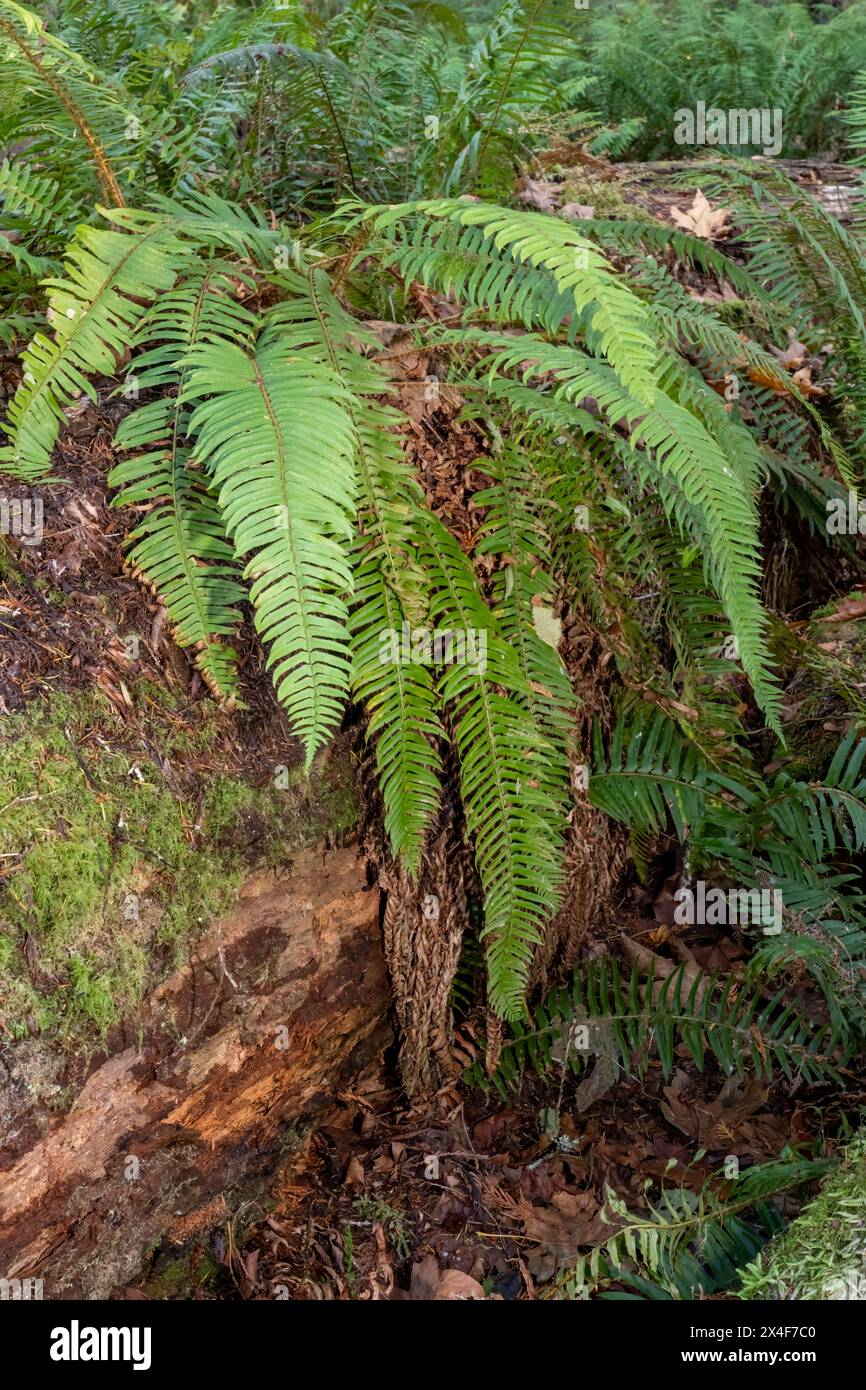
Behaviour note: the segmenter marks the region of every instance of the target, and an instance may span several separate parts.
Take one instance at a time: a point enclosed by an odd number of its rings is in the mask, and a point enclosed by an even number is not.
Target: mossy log
[[[0,1274],[7,1278],[42,1278],[45,1298],[104,1298],[137,1274],[148,1251],[165,1236],[181,1235],[228,1217],[234,1200],[272,1171],[293,1127],[304,1129],[374,1062],[389,1043],[387,978],[380,943],[379,892],[369,889],[355,850],[312,848],[299,853],[288,878],[262,871],[249,878],[232,913],[211,927],[189,964],[165,981],[147,1001],[136,1040],[116,1051],[93,1058],[70,1096],[55,1085],[54,1112],[46,1106],[46,1076],[39,1076],[39,1039],[22,1040],[5,1047],[0,1075],[0,1122],[5,1133],[0,1163]]]
[[[819,1194],[743,1273],[739,1296],[752,1300],[866,1300],[866,1129],[861,1129],[851,1142],[837,1167],[825,1178]]]

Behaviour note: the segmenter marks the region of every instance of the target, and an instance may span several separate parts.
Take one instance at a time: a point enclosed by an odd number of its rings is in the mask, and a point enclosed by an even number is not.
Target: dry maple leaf
[[[726,225],[731,211],[723,208],[713,209],[702,191],[697,189],[691,207],[684,211],[675,206],[671,206],[670,213],[671,219],[691,234],[704,239],[713,240],[719,238],[729,230]]]

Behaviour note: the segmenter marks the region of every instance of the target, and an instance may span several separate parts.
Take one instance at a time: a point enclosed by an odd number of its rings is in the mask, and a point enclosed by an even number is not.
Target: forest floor
[[[726,1159],[765,1162],[790,1145],[807,1153],[866,1102],[866,1079],[852,1076],[845,1096],[801,1082],[728,1081],[714,1065],[700,1075],[683,1047],[669,1082],[653,1060],[644,1077],[607,1078],[598,1067],[585,1081],[560,1072],[530,1077],[511,1096],[465,1084],[463,1072],[476,1058],[476,1016],[471,1008],[459,1022],[451,1075],[438,1094],[409,1107],[398,1087],[393,1049],[368,1069],[355,1093],[340,1096],[277,1168],[269,1195],[239,1205],[224,1220],[154,1249],[140,1278],[116,1294],[128,1298],[535,1298],[552,1289],[562,1268],[612,1234],[601,1214],[608,1187],[639,1211],[648,1180],[699,1189]],[[312,835],[351,836],[360,792],[354,731],[335,746],[317,783],[298,778],[299,747],[289,734],[249,628],[241,635],[241,709],[217,711],[192,666],[161,625],[162,611],[123,566],[121,544],[135,517],[109,507],[105,481],[120,403],[105,391],[73,410],[60,444],[57,474],[76,478],[42,490],[47,514],[42,545],[0,549],[0,707],[19,741],[27,720],[52,720],[67,745],[66,762],[98,799],[154,773],[177,813],[178,859],[144,875],[149,885],[160,878],[164,909],[183,876],[183,853],[214,852],[213,875],[234,887],[255,865],[291,856],[293,846]],[[423,389],[432,364],[382,324],[383,353],[399,358],[402,404],[413,421],[416,462],[429,497],[459,536],[474,525],[468,501],[484,465],[474,430],[456,422],[456,393],[430,404]],[[582,952],[601,954],[624,934],[660,959],[688,961],[700,969],[741,976],[748,953],[731,927],[676,928],[672,909],[678,869],[674,863],[654,894],[626,887]],[[669,186],[669,171],[626,166],[614,177],[602,168],[555,169],[522,183],[523,201],[544,210],[593,206],[599,216],[625,216],[630,206],[663,218],[690,196]],[[61,1019],[80,1072],[124,1042],[136,1002],[183,949],[184,928],[165,932],[163,911],[142,949],[152,952],[118,1018],[99,1015],[98,973],[91,964],[91,1014]],[[68,935],[57,943],[58,959],[30,950],[18,986],[31,1038],[44,1038],[62,1015],[51,1011],[59,959],[71,944]],[[841,659],[861,639],[862,594],[839,575],[822,577],[810,603],[828,603],[826,642]],[[14,815],[5,827],[0,877],[18,913],[28,914],[27,867],[16,858]],[[848,170],[804,163],[801,177],[838,204]],[[811,724],[836,734],[832,701],[809,706]],[[289,804],[272,796],[275,771],[284,766],[295,790]],[[418,288],[419,311],[439,318],[454,310]],[[61,807],[69,819],[59,841],[91,834],[90,824]],[[11,357],[2,364],[2,392],[12,394],[18,370]],[[88,1026],[105,1026],[99,1045],[87,1042]],[[130,888],[120,875],[111,884],[115,895]],[[106,958],[118,950],[113,934],[104,944]],[[695,294],[720,292],[696,281]],[[23,798],[13,784],[9,804]],[[1,1016],[0,1033],[14,1034]]]

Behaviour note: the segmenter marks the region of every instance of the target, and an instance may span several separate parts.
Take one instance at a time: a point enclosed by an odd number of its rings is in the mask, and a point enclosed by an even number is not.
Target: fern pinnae
[[[542,269],[550,275],[554,290],[568,296],[577,315],[586,311],[588,327],[596,337],[601,351],[631,394],[650,406],[656,390],[654,370],[656,350],[651,337],[647,313],[642,301],[619,279],[595,244],[562,220],[486,204],[468,203],[458,199],[438,199],[384,209],[373,208],[367,214],[376,229],[384,230],[406,217],[418,216],[447,220],[464,227],[480,227],[486,240],[500,252],[507,250],[514,259]]]
[[[587,1028],[593,1041],[590,1055],[605,1049],[620,1071],[643,1079],[657,1058],[666,1079],[678,1065],[678,1049],[685,1048],[697,1071],[704,1073],[711,1059],[727,1077],[751,1071],[770,1082],[780,1074],[791,1081],[799,1076],[813,1082],[837,1080],[849,1054],[831,1026],[818,1024],[794,1008],[779,994],[768,993],[765,981],[708,975],[693,980],[683,965],[664,978],[647,977],[637,962],[625,970],[613,956],[577,966],[569,985],[555,988],[533,1005],[529,1016],[511,1023],[496,1072],[489,1078],[479,1062],[465,1072],[466,1081],[488,1090],[492,1085],[505,1099],[520,1087],[528,1068],[544,1077],[558,1070],[581,1076],[588,1063],[587,1052],[568,1045],[577,1025]]]
[[[539,490],[539,479],[533,475],[528,459],[519,447],[509,444],[496,456],[483,462],[484,470],[494,482],[473,496],[473,506],[486,509],[475,550],[480,555],[498,555],[504,566],[494,575],[495,609],[503,635],[516,652],[529,693],[526,703],[536,724],[550,741],[550,756],[541,761],[537,775],[549,781],[555,795],[567,799],[568,736],[574,716],[575,696],[554,640],[558,622],[553,611],[554,587],[549,574],[551,562],[542,520],[543,504],[529,502]],[[533,612],[537,607],[549,629],[542,637]]]
[[[605,1189],[604,1218],[611,1227],[610,1239],[582,1257],[552,1285],[551,1296],[561,1298],[584,1298],[616,1281],[655,1297],[694,1299],[733,1282],[738,1267],[747,1263],[782,1223],[769,1199],[823,1176],[832,1165],[829,1161],[801,1159],[786,1150],[781,1158],[745,1170],[734,1184],[709,1180],[696,1192],[691,1187],[663,1188],[655,1202],[645,1199],[646,1213],[634,1213],[609,1185]],[[752,1210],[767,1232],[761,1235],[738,1215]],[[646,1274],[659,1284],[649,1283]]]
[[[71,91],[58,72],[54,71],[29,43],[28,38],[38,39],[43,34],[41,21],[30,11],[8,0],[2,0],[2,8],[13,14],[25,30],[24,34],[20,33],[12,22],[0,15],[0,29],[17,48],[45,86],[49,88],[83,138],[92,160],[101,196],[108,205],[121,209],[125,203],[116,175],[104,146]],[[80,63],[78,57],[70,52],[69,57]],[[64,47],[53,40],[55,47]]]
[[[477,155],[476,166],[479,171],[483,168],[485,154],[497,126],[498,118],[507,97],[522,54],[528,42],[532,30],[544,7],[546,0],[535,0],[533,7],[528,15],[503,79],[499,86],[495,106],[491,116],[487,119]]]
[[[778,692],[770,671],[770,661],[763,635],[766,619],[757,594],[759,543],[755,506],[746,486],[702,421],[656,386],[652,408],[630,395],[611,368],[573,347],[548,343],[536,335],[525,334],[515,339],[478,329],[464,330],[461,337],[489,347],[489,354],[479,364],[478,375],[490,377],[520,369],[527,380],[549,373],[557,380],[552,394],[573,403],[592,395],[610,425],[627,427],[633,467],[638,474],[650,464],[680,494],[681,506],[672,501],[670,491],[660,494],[672,507],[672,517],[685,527],[696,517],[702,522],[698,540],[705,546],[705,569],[725,607],[739,645],[740,659],[770,726],[778,732]],[[535,404],[524,394],[519,403],[532,414],[543,410],[543,396]]]

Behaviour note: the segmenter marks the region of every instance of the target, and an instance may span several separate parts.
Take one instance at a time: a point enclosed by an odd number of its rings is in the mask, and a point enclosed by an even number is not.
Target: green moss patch
[[[135,690],[147,707],[147,741],[107,709],[101,696],[54,696],[5,721],[0,734],[0,1017],[11,1034],[47,1033],[65,1040],[102,1038],[120,1018],[132,1019],[147,990],[182,961],[188,944],[211,919],[229,908],[253,865],[281,864],[302,844],[350,829],[356,816],[348,760],[328,759],[307,778],[300,769],[276,769],[264,786],[254,786],[232,772],[212,770],[230,765],[219,744],[225,732],[207,703],[177,719],[166,692]]]

